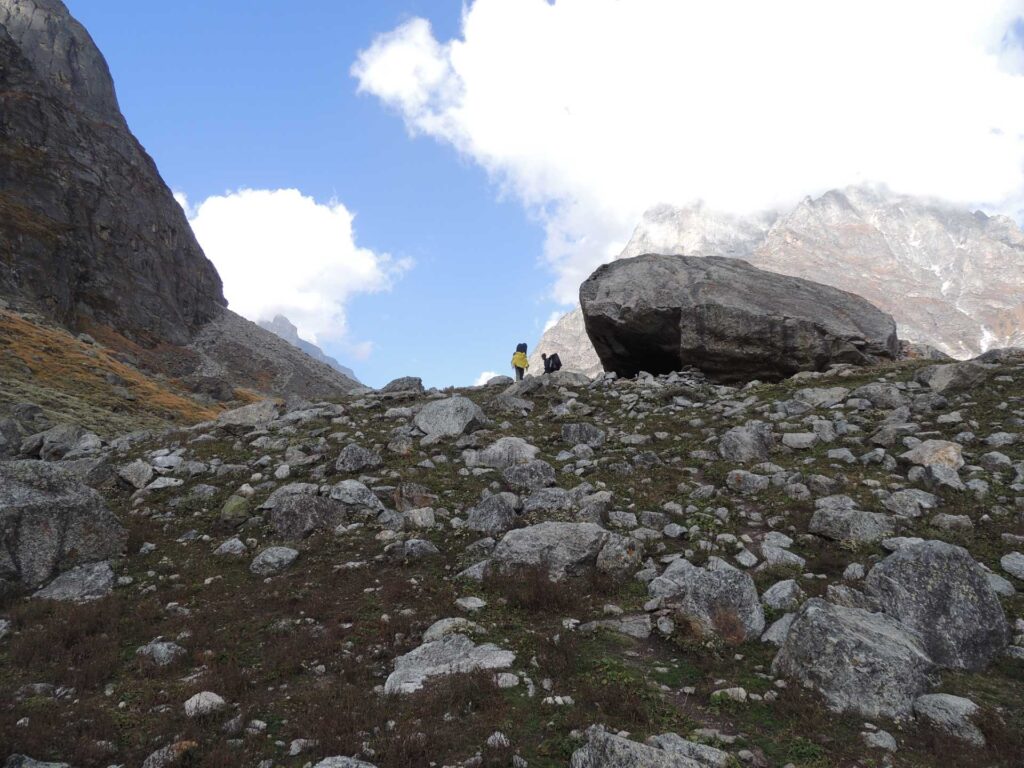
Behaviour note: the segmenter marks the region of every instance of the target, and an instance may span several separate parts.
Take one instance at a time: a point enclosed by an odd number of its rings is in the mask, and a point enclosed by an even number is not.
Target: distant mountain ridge
[[[324,363],[355,381],[359,382],[352,369],[342,365],[334,358],[326,354],[316,345],[299,337],[297,328],[286,316],[278,314],[270,321],[262,320],[257,323],[260,327],[273,333],[315,359]]]
[[[877,187],[861,186],[830,191],[816,198],[807,197],[787,213],[766,212],[745,217],[713,211],[701,205],[683,208],[661,205],[646,211],[619,259],[647,253],[682,253],[688,255],[723,255],[741,258],[762,269],[811,280],[858,294],[895,318],[901,339],[927,344],[957,358],[970,358],[996,347],[1024,346],[1024,233],[1011,218],[967,211],[944,202],[892,193]],[[567,357],[577,371],[592,367],[598,361],[582,328],[582,314],[576,308],[545,333],[537,347],[538,352],[555,343],[573,348]]]

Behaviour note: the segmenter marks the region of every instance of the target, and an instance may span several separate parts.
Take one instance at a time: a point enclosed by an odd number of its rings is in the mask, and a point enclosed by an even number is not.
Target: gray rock
[[[939,541],[926,541],[915,545],[904,547],[873,567],[865,579],[865,590],[878,601],[883,610],[919,636],[928,655],[940,666],[955,669],[982,670],[1009,644],[1010,636],[1005,615],[984,571],[965,549]]]
[[[858,545],[875,542],[895,534],[895,526],[887,515],[854,509],[837,509],[819,508],[814,512],[809,525],[809,531],[837,542],[847,542]]]
[[[829,387],[825,388],[805,388],[798,390],[794,393],[794,399],[807,405],[813,408],[827,408],[839,404],[849,396],[850,390],[843,387]]]
[[[1015,578],[1024,581],[1024,554],[1017,552],[1013,552],[1001,557],[1000,562],[1001,567],[1008,573]]]
[[[483,427],[487,421],[485,414],[476,403],[466,397],[456,396],[446,399],[433,401],[424,406],[414,417],[414,424],[430,438],[454,437]]]
[[[158,666],[166,666],[171,664],[178,659],[182,657],[187,653],[185,649],[176,643],[158,638],[143,646],[138,647],[136,651],[136,655],[147,658]]]
[[[153,467],[147,462],[138,459],[119,468],[117,472],[119,478],[135,489],[142,489],[152,480],[154,473]]]
[[[386,511],[385,506],[375,494],[362,483],[355,480],[346,480],[338,483],[332,487],[329,495],[331,499],[340,503],[350,515],[361,518],[373,518]]]
[[[768,460],[774,441],[774,436],[770,425],[759,421],[752,421],[743,426],[735,427],[727,431],[719,441],[718,451],[724,460],[741,463],[754,463]]]
[[[2,768],[72,768],[69,763],[57,762],[46,762],[36,760],[21,754],[13,754],[8,757]]]
[[[351,473],[376,470],[384,463],[381,456],[375,452],[353,443],[346,446],[340,453],[335,464],[335,468],[338,472]]]
[[[874,406],[881,409],[895,409],[908,405],[908,397],[898,388],[892,384],[874,382],[855,389],[849,396],[867,400]]]
[[[753,580],[748,574],[728,566],[713,569],[694,566],[687,560],[680,558],[669,564],[664,573],[651,581],[647,588],[651,597],[662,599],[665,605],[672,608],[679,619],[687,622],[697,634],[721,636],[731,642],[741,642],[761,635],[765,626],[764,615]]]
[[[703,744],[687,740],[674,733],[666,733],[650,737],[647,741],[648,745],[656,746],[674,755],[682,756],[693,760],[702,768],[731,768],[734,764],[734,759],[730,754],[722,750]]]
[[[189,698],[184,704],[184,711],[187,717],[191,718],[207,716],[223,710],[227,707],[227,703],[222,697],[215,693],[210,691],[202,691]]]
[[[468,511],[466,527],[470,530],[494,536],[504,533],[514,526],[517,518],[516,509],[516,497],[510,493],[501,493],[488,496]]]
[[[772,666],[772,674],[798,680],[804,687],[818,691],[832,710],[843,712],[855,712],[866,717],[908,718],[912,715],[914,699],[926,690],[933,665],[920,641],[899,622],[888,616],[859,609],[836,606],[817,598],[806,601],[795,618]]]
[[[950,394],[970,390],[983,382],[988,378],[991,369],[981,364],[970,362],[960,362],[948,364],[929,366],[918,371],[915,376],[915,380],[929,387],[933,392]]]
[[[364,761],[349,757],[341,756],[330,756],[316,763],[312,768],[376,768],[376,765]]]
[[[69,602],[84,603],[104,598],[112,594],[115,580],[113,571],[108,560],[100,562],[80,565],[62,573],[46,586],[33,594],[33,598]]]
[[[599,727],[593,726],[586,731],[587,741],[585,745],[574,752],[569,763],[569,768],[703,768],[703,764],[681,752],[671,752],[656,746],[650,746],[608,733]]]
[[[771,624],[761,637],[761,642],[771,643],[780,647],[787,637],[792,624],[796,616],[796,613],[787,613]]]
[[[546,522],[507,532],[497,544],[492,557],[497,564],[507,567],[546,567],[550,577],[557,580],[588,565],[593,565],[610,534],[600,526],[590,523]]]
[[[391,381],[379,390],[382,394],[394,394],[398,393],[405,394],[423,394],[425,390],[421,378],[412,376],[406,376],[397,378]]]
[[[611,533],[600,551],[595,562],[595,566],[598,571],[617,578],[623,578],[631,575],[639,569],[643,556],[644,550],[643,545],[634,538]]]
[[[539,449],[519,437],[503,437],[481,451],[466,451],[465,458],[468,466],[483,466],[501,470],[520,464],[525,464],[535,459]]]
[[[428,642],[396,659],[394,669],[385,682],[384,688],[385,694],[399,694],[410,693],[420,689],[432,677],[484,670],[508,669],[515,661],[515,654],[491,644],[478,645],[465,635],[454,633],[443,635],[440,639]]]
[[[807,433],[783,433],[782,440],[783,445],[791,449],[798,450],[806,450],[815,446],[819,441],[818,435],[813,432]]]
[[[793,611],[798,608],[800,604],[806,596],[804,592],[793,578],[775,583],[761,595],[761,602],[765,607],[782,611]]]
[[[332,531],[340,524],[348,522],[348,508],[340,502],[332,498],[303,494],[294,494],[281,497],[270,511],[270,521],[281,538],[293,541],[305,538],[317,530]]]
[[[603,619],[589,622],[579,625],[578,630],[584,633],[590,633],[600,630],[606,630],[638,639],[647,639],[651,634],[653,629],[650,616],[646,614],[640,614],[608,619]]]
[[[127,533],[96,491],[86,486],[60,465],[38,461],[0,462],[0,589],[5,582],[32,588],[39,586],[59,571],[84,563],[101,560],[119,555],[125,546]]]
[[[508,467],[502,473],[503,478],[510,487],[518,491],[533,491],[546,487],[554,485],[556,480],[554,467],[542,460],[534,460],[527,463]]]
[[[278,417],[278,407],[272,400],[263,400],[238,408],[220,413],[217,418],[218,424],[225,426],[233,426],[252,427],[270,422]]]
[[[752,473],[745,470],[740,470],[736,469],[729,472],[726,478],[726,484],[730,489],[742,494],[752,496],[767,490],[770,484],[770,479],[765,476]]]
[[[900,455],[901,459],[907,463],[926,467],[941,466],[956,470],[965,465],[962,455],[962,446],[957,443],[949,441],[931,439],[922,442],[910,450]]]
[[[892,318],[857,296],[812,282],[756,269],[740,259],[717,257],[643,255],[614,261],[598,268],[580,287],[580,296],[587,332],[604,366],[622,376],[634,376],[641,371],[659,374],[694,365],[710,376],[725,380],[781,379],[803,370],[823,370],[831,363],[867,364],[878,358],[895,359],[898,351],[895,324]]]
[[[894,492],[882,502],[886,509],[901,517],[914,518],[920,517],[922,510],[931,510],[938,506],[939,500],[935,495],[919,489],[907,489]]]
[[[250,564],[250,572],[260,576],[267,576],[275,574],[289,567],[298,558],[298,551],[287,547],[273,546],[265,549],[258,554]]]
[[[605,443],[606,433],[594,425],[587,423],[574,423],[572,424],[563,424],[561,430],[561,436],[562,440],[572,446],[584,444],[596,449],[601,447]]]
[[[914,703],[914,713],[919,720],[938,730],[950,735],[976,747],[985,747],[986,741],[980,729],[972,722],[972,718],[980,713],[980,709],[972,700],[948,694],[941,693],[919,696]]]

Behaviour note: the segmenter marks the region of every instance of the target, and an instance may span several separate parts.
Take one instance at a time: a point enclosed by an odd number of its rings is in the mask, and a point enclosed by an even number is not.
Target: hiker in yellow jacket
[[[526,371],[529,366],[527,355],[527,347],[526,343],[519,343],[512,358],[511,363],[515,370],[516,374],[516,380],[519,381],[523,379]]]

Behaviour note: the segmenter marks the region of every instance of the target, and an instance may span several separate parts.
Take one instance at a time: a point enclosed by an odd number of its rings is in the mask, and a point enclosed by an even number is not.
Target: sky
[[[230,307],[253,320],[283,312],[311,339],[374,387],[400,375],[419,375],[432,386],[472,384],[484,373],[507,372],[516,342],[534,343],[554,316],[572,306],[582,279],[621,250],[644,210],[657,203],[693,204],[739,213],[782,207],[834,187],[867,182],[1024,218],[1024,0],[923,0],[836,2],[796,0],[714,2],[655,0],[306,0],[299,14],[269,0],[179,0],[173,4],[115,0],[65,0],[107,58],[127,121],[184,207],[201,245],[221,273]]]

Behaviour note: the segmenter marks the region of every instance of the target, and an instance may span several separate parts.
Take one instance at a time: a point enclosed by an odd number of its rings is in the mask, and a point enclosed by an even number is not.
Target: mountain
[[[544,371],[541,353],[558,354],[565,370],[581,372],[592,377],[602,373],[604,369],[589,339],[585,328],[582,310],[578,307],[566,314],[544,333],[529,359],[530,371],[534,373],[540,373]]]
[[[88,33],[58,0],[0,0],[0,300],[24,322],[38,315],[76,333],[85,332],[123,360],[213,399],[230,398],[235,387],[278,396],[327,397],[355,390],[361,385],[321,361],[317,361],[226,308],[220,276],[199,247],[186,217],[149,156],[130,131],[120,109],[107,64]]]
[[[896,319],[900,338],[926,344],[957,358],[968,358],[997,347],[1024,346],[1024,232],[1009,218],[964,210],[943,202],[893,193],[880,188],[861,186],[829,191],[818,198],[806,198],[788,212],[767,212],[741,217],[710,210],[702,206],[679,208],[662,205],[646,211],[619,259],[647,253],[681,253],[689,255],[726,255],[742,258],[763,269],[818,282],[858,294]],[[573,349],[574,368],[583,369],[597,362],[586,336],[579,333],[583,315],[577,310],[568,314],[542,337],[538,350],[552,341],[585,344]]]
[[[298,328],[286,317],[279,314],[274,317],[272,321],[263,320],[257,323],[260,327],[273,333],[304,352],[311,357],[328,365],[354,381],[358,381],[352,369],[341,365],[336,359],[327,355],[316,345],[301,338],[298,334]]]

